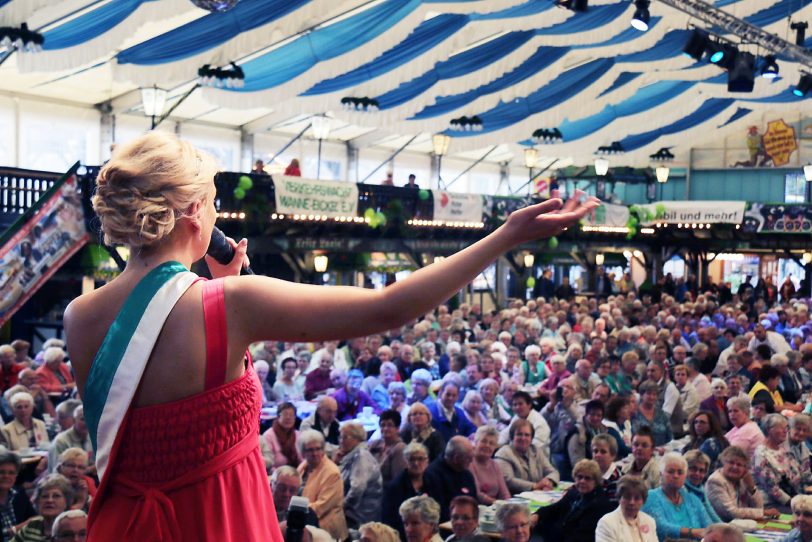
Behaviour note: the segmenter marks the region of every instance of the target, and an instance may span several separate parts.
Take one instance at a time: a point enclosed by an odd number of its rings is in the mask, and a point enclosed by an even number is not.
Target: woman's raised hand
[[[550,237],[557,235],[575,224],[589,212],[600,205],[600,200],[594,197],[587,197],[581,190],[576,190],[574,195],[565,203],[560,199],[556,198],[515,211],[510,215],[506,223],[506,228],[510,233],[511,238],[517,244]]]

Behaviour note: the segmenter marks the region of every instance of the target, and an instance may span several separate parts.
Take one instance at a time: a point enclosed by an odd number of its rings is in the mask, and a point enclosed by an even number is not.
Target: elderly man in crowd
[[[275,509],[277,515],[277,519],[280,524],[286,521],[290,503],[292,497],[299,495],[302,481],[301,476],[296,468],[286,465],[276,469],[271,477],[271,485]],[[312,508],[308,507],[305,523],[319,528],[319,521],[315,512]]]
[[[84,416],[83,406],[81,404],[74,409],[73,414],[74,424],[68,429],[58,434],[51,445],[49,452],[49,468],[51,472],[56,468],[57,460],[60,454],[69,448],[79,448],[90,454],[94,453]]]
[[[545,454],[549,454],[551,432],[550,427],[544,417],[537,411],[533,409],[533,404],[531,396],[526,391],[518,391],[513,394],[511,404],[514,415],[509,424],[500,432],[499,444],[503,445],[513,440],[510,434],[510,427],[517,419],[527,420],[531,425],[533,429],[533,444],[538,446]]]
[[[476,427],[468,418],[460,407],[456,405],[459,398],[459,386],[452,380],[447,380],[441,385],[439,400],[428,407],[432,417],[432,426],[443,436],[445,441],[449,442],[451,438],[457,435],[468,437],[476,431]]]
[[[303,432],[310,429],[316,430],[323,434],[326,442],[326,449],[329,456],[337,449],[339,442],[339,424],[337,420],[338,406],[335,398],[328,396],[322,396],[319,401],[316,410],[301,423],[300,431]]]
[[[433,488],[432,497],[440,504],[441,514],[441,522],[448,520],[451,500],[458,495],[476,496],[477,491],[475,478],[468,468],[473,460],[473,446],[469,440],[462,436],[454,436],[448,441],[443,456],[435,460],[427,469],[424,476],[426,485]]]
[[[341,427],[339,452],[340,458],[339,466],[344,486],[345,501],[344,506],[349,528],[356,528],[366,522],[380,520],[383,489],[381,473],[377,462],[366,446],[366,432],[361,424],[350,422]]]

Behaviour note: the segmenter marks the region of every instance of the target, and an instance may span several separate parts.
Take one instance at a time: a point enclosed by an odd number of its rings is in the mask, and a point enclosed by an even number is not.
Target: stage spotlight
[[[648,10],[650,4],[649,0],[635,0],[634,4],[636,8],[635,12],[631,21],[631,26],[640,31],[647,31],[649,27],[650,16],[649,9]]]
[[[738,51],[736,47],[728,43],[716,42],[710,42],[708,47],[709,51],[709,58],[710,62],[728,70],[733,66],[735,57]]]
[[[753,54],[741,51],[735,55],[732,66],[728,73],[728,92],[752,92],[754,87],[755,58]]]
[[[683,50],[683,54],[693,58],[698,61],[702,59],[709,41],[709,37],[708,33],[700,29],[694,29],[691,34]]]
[[[761,77],[768,79],[773,79],[777,77],[779,72],[779,67],[776,61],[775,55],[768,55],[763,58],[763,62],[761,68]]]
[[[799,97],[804,97],[812,88],[812,76],[808,73],[802,73],[801,77],[797,85],[793,90],[793,94]]]

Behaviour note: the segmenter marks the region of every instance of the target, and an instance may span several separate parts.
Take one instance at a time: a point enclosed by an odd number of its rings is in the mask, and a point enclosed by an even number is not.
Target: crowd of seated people
[[[452,540],[478,540],[480,505],[494,506],[496,528],[505,542],[550,541],[736,540],[738,533],[725,524],[737,519],[769,520],[791,512],[794,524],[786,540],[812,541],[811,459],[812,324],[809,301],[785,298],[769,307],[761,297],[721,301],[718,289],[699,292],[665,279],[641,295],[631,291],[596,298],[574,297],[513,301],[501,310],[483,311],[479,306],[442,307],[407,326],[377,335],[314,344],[265,341],[251,346],[266,408],[272,406],[273,416],[258,436],[282,524],[292,495],[309,499],[308,534],[311,539],[427,542],[450,536]],[[63,344],[53,340],[32,358],[28,342],[0,345],[0,415],[0,452],[0,522],[3,540],[34,540],[54,530],[60,512],[87,511],[96,487],[92,448]],[[559,491],[558,501],[533,513],[510,497],[533,491]]]

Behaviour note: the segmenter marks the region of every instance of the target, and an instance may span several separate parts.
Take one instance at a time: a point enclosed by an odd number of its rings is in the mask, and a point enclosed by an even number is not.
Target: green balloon
[[[551,237],[548,241],[548,245],[550,249],[555,249],[558,247],[559,243],[558,239],[555,237]]]
[[[371,208],[365,209],[364,216],[366,220],[367,218],[370,222],[374,219],[375,215],[375,210]]]
[[[418,195],[420,200],[427,200],[429,197],[429,191],[424,189],[420,189],[422,190],[419,190]]]
[[[532,288],[534,287],[536,283],[536,279],[533,277],[529,277],[526,282],[527,289],[528,288]]]
[[[248,175],[243,175],[239,177],[238,183],[238,187],[244,190],[250,190],[253,186],[253,181]]]
[[[380,226],[385,226],[387,222],[387,218],[385,214],[382,212],[377,212],[375,215],[377,221]]]
[[[242,188],[238,186],[238,187],[234,189],[233,193],[234,197],[238,200],[241,200],[245,198],[246,194],[245,190]]]

